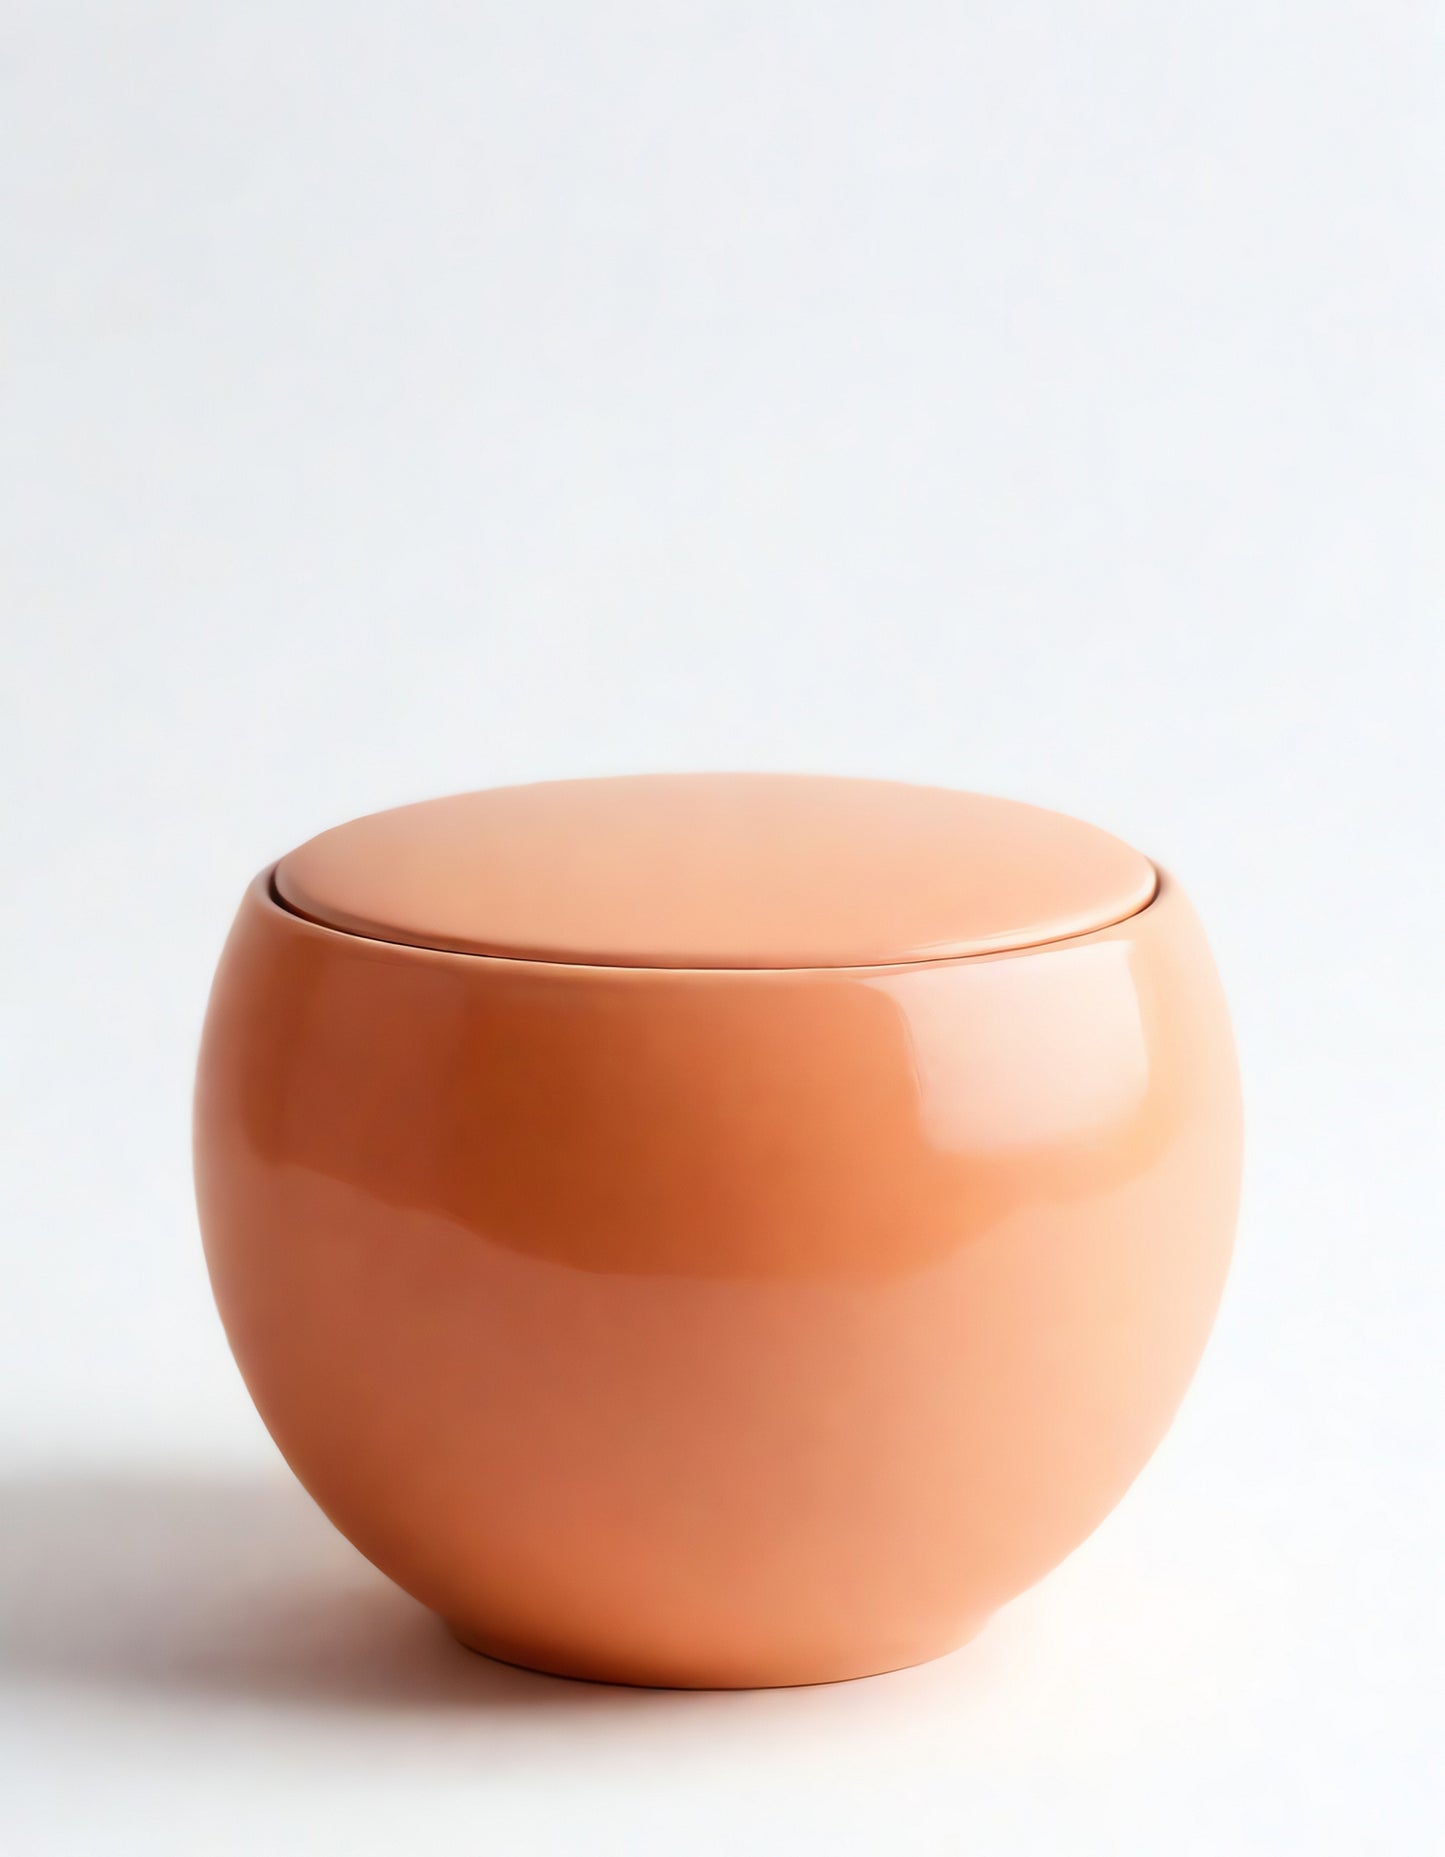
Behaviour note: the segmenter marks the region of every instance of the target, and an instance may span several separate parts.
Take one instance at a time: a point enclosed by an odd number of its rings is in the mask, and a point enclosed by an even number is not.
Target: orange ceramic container
[[[1132,849],[1080,822],[1005,801],[887,783],[701,775],[540,784],[404,808],[322,834],[253,882],[222,958],[206,1022],[196,1098],[197,1195],[214,1289],[238,1363],[279,1448],[337,1527],[476,1650],[547,1671],[647,1685],[740,1686],[806,1683],[878,1672],[946,1652],[1072,1549],[1117,1501],[1163,1435],[1206,1341],[1231,1251],[1240,1159],[1239,1091],[1227,1015],[1205,939],[1181,890]]]

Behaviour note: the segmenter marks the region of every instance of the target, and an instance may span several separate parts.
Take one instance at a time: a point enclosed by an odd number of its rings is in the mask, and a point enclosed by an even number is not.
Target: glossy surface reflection
[[[571,966],[393,946],[306,922],[277,904],[264,876],[248,892],[218,973],[204,1039],[197,1094],[197,1190],[215,1292],[241,1369],[275,1440],[319,1503],[367,1555],[480,1649],[533,1666],[609,1680],[687,1685],[796,1683],[860,1675],[945,1652],[1081,1541],[1118,1499],[1163,1434],[1202,1350],[1228,1265],[1238,1181],[1240,1113],[1228,1020],[1205,942],[1184,896],[1166,879],[1149,907],[1093,934],[1004,954],[879,968],[713,971]]]

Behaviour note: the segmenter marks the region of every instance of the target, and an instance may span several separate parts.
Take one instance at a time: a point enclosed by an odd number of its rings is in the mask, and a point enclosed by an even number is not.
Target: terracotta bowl
[[[1231,1252],[1241,1150],[1237,1076],[1226,1010],[1203,934],[1182,891],[1145,858],[1092,826],[1011,802],[883,782],[701,774],[523,786],[403,808],[324,833],[254,880],[221,960],[204,1032],[195,1111],[198,1203],[215,1294],[242,1374],[282,1453],[338,1528],[475,1650],[545,1671],[644,1685],[741,1686],[809,1683],[879,1672],[947,1652],[1068,1553],[1114,1506],[1164,1434],[1204,1346]]]

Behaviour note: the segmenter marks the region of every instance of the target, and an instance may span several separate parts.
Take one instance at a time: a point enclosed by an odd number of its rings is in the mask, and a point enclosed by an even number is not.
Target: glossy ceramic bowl
[[[1237,1078],[1227,1014],[1201,928],[1178,885],[1118,840],[1058,814],[936,789],[771,776],[678,776],[512,788],[380,814],[316,838],[251,884],[222,959],[206,1022],[197,1091],[197,1196],[214,1290],[241,1371],[282,1453],[338,1528],[475,1649],[541,1670],[645,1685],[740,1686],[806,1683],[878,1672],[944,1653],[1069,1552],[1114,1505],[1164,1434],[1207,1339],[1231,1249],[1241,1151]]]

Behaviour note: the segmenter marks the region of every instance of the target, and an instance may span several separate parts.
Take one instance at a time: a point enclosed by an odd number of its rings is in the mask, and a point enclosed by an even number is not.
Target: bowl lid
[[[1151,900],[1158,880],[1150,860],[1101,830],[1058,813],[994,797],[883,781],[790,775],[702,773],[547,782],[464,794],[374,814],[322,833],[282,859],[274,874],[275,894],[293,912],[336,929],[392,943],[533,961],[622,967],[794,969],[892,965],[1020,948],[1101,928],[1137,912]]]

